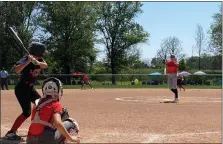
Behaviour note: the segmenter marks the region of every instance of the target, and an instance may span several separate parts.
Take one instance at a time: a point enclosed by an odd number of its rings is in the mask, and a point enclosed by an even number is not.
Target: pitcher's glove
[[[62,109],[61,117],[62,121],[64,121],[69,118],[69,114],[67,109],[65,108]]]

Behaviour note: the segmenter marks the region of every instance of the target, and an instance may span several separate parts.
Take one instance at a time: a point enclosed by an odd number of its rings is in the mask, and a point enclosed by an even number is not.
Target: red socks
[[[17,130],[28,117],[26,117],[22,114],[18,116],[13,125],[10,131],[17,131]]]

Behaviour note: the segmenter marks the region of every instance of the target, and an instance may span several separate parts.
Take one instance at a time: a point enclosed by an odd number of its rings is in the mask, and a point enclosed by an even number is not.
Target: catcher
[[[36,90],[34,88],[34,83],[38,75],[42,69],[46,69],[48,66],[46,62],[44,61],[43,56],[45,52],[45,48],[46,49],[44,45],[38,42],[32,42],[29,47],[29,51],[31,55],[26,56],[17,62],[14,68],[17,74],[21,74],[17,83],[15,87],[15,94],[18,101],[22,109],[22,113],[18,116],[10,130],[7,133],[4,138],[4,139],[11,140],[21,140],[21,137],[16,134],[16,132],[18,129],[31,114],[31,102],[34,103],[36,99],[40,99],[40,96]]]
[[[50,77],[44,81],[42,86],[43,98],[36,100],[32,113],[31,120],[31,124],[29,128],[28,134],[27,141],[28,144],[59,144],[63,143],[68,140],[72,142],[80,142],[80,138],[76,136],[71,136],[78,133],[79,131],[79,127],[75,120],[71,118],[69,118],[69,115],[66,109],[62,109],[62,105],[61,105],[60,101],[63,95],[63,91],[61,82],[58,78]]]

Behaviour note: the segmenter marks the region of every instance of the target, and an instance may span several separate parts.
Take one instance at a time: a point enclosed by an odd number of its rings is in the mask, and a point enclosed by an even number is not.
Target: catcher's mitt
[[[69,114],[67,109],[65,108],[62,109],[61,117],[62,121],[64,121],[69,118]]]
[[[73,123],[74,125],[75,132],[78,133],[79,131],[79,126],[77,122],[72,118],[70,117],[67,109],[65,108],[62,109],[61,118],[63,122],[65,121],[69,121]]]

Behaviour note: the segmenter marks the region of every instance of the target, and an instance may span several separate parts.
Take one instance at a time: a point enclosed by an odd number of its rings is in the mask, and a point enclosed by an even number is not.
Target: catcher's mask
[[[46,78],[48,79],[44,80],[42,87],[43,97],[44,98],[47,96],[52,96],[52,98],[57,99],[55,100],[60,101],[62,97],[63,93],[63,89],[61,81],[58,79],[53,77],[49,77],[51,78]]]
[[[44,53],[45,53],[46,49],[45,45],[39,42],[32,42],[29,47],[29,51],[31,55],[38,56],[39,57],[43,57]]]

